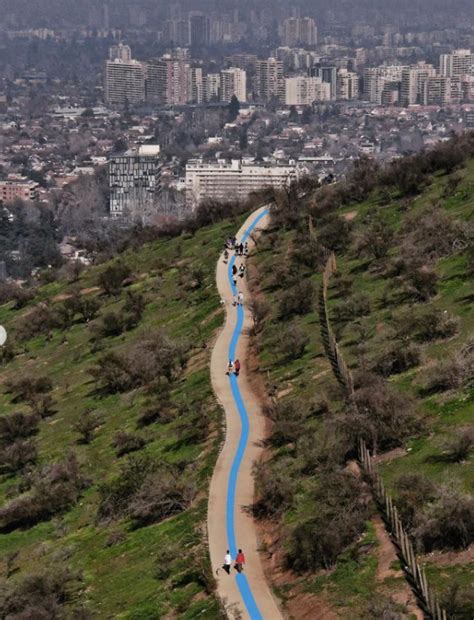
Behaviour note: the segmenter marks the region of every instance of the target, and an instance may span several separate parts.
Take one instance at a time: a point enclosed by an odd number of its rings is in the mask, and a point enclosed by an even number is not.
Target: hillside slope
[[[473,461],[474,282],[473,277],[474,160],[464,159],[473,149],[469,137],[466,144],[455,142],[434,153],[396,162],[388,171],[376,171],[371,162],[363,162],[347,185],[310,190],[303,199],[296,191],[276,195],[271,228],[263,235],[251,266],[251,284],[259,300],[254,308],[256,368],[265,379],[272,433],[267,444],[269,458],[256,467],[258,497],[254,508],[266,540],[268,569],[291,614],[296,618],[321,608],[328,618],[354,618],[409,617],[417,610],[390,543],[355,464],[358,438],[363,438],[377,456],[378,468],[395,500],[430,580],[451,618],[468,619],[474,614],[472,542],[474,538]],[[335,252],[338,268],[329,290],[330,319],[342,352],[354,376],[359,414],[355,417],[334,377],[322,345],[317,300],[327,248]]]
[[[31,610],[58,609],[59,616],[94,613],[103,618],[220,618],[205,542],[206,490],[220,441],[221,412],[212,395],[209,372],[209,345],[224,317],[214,282],[216,260],[225,239],[238,228],[239,221],[229,221],[172,239],[155,242],[85,272],[74,282],[57,281],[40,287],[32,300],[18,299],[0,307],[0,321],[10,333],[9,345],[2,350],[0,409],[0,554],[3,570],[0,604],[0,616]]]

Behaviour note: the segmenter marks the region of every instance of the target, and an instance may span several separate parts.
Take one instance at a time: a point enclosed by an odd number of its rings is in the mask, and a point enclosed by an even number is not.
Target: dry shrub
[[[54,328],[61,327],[62,322],[56,311],[43,302],[17,319],[15,323],[15,330],[16,338],[20,341],[26,341],[38,335],[47,334]]]
[[[270,438],[271,444],[277,447],[295,442],[305,431],[304,424],[307,414],[307,408],[305,404],[299,400],[290,400],[279,402],[267,409],[266,413],[273,422],[272,432]]]
[[[298,480],[292,474],[292,461],[288,459],[282,459],[281,461],[272,463],[260,461],[256,463],[254,469],[256,496],[256,500],[253,506],[253,511],[256,516],[261,518],[268,517],[273,517],[280,514],[291,507],[298,484]]]
[[[21,620],[33,619],[38,620],[47,620],[66,617],[87,619],[92,617],[82,608],[75,608],[71,607],[77,596],[78,590],[81,585],[80,576],[61,566],[37,572],[31,572],[24,575],[18,580],[9,580],[1,584],[0,591],[0,617]]]
[[[80,471],[78,462],[74,454],[70,453],[64,460],[45,465],[32,472],[28,481],[30,487],[28,491],[6,504],[0,511],[0,528],[6,532],[21,527],[29,527],[56,514],[60,513],[76,503],[82,491],[87,485],[87,481]]]
[[[35,463],[38,455],[36,444],[33,440],[23,440],[19,439],[0,450],[0,473],[14,474]]]
[[[154,462],[148,455],[138,454],[129,456],[127,460],[122,463],[119,475],[110,481],[101,485],[99,490],[100,498],[98,514],[100,519],[111,520],[126,516],[130,517],[137,527],[160,521],[185,510],[192,502],[196,493],[196,487],[194,481],[176,468]]]
[[[286,319],[298,315],[303,315],[309,313],[313,309],[314,291],[313,283],[309,280],[303,280],[284,292],[281,298],[279,306],[279,314],[282,319]]]
[[[421,361],[421,350],[419,346],[413,343],[406,343],[402,341],[386,342],[381,344],[378,348],[377,354],[370,364],[371,370],[385,377],[395,374],[401,373],[419,365]]]
[[[0,416],[0,446],[4,446],[13,443],[17,440],[29,437],[37,432],[39,423],[39,417],[34,414],[27,414],[20,412],[16,412],[11,414]]]
[[[283,330],[278,339],[278,349],[285,360],[292,361],[301,358],[304,354],[306,347],[309,343],[310,339],[304,330],[295,324],[291,324]]]
[[[365,371],[365,373],[355,373],[355,402],[357,409],[349,408],[346,414],[337,418],[337,426],[339,431],[349,444],[356,451],[359,439],[364,439],[371,450],[375,452],[387,450],[402,445],[404,440],[420,431],[422,427],[422,423],[417,416],[414,405],[414,401],[408,396],[394,389],[380,376]]]
[[[112,444],[118,457],[137,451],[143,448],[146,443],[144,438],[138,434],[122,431],[118,431],[114,436]]]
[[[419,544],[425,552],[430,552],[436,549],[451,549],[455,550],[466,549],[474,542],[474,497],[463,494],[451,487],[443,487],[439,492],[436,499],[431,503],[418,515],[413,533]]]
[[[418,308],[416,307],[407,309],[397,314],[394,320],[397,335],[401,338],[412,338],[420,342],[429,342],[438,339],[450,338],[456,334],[459,329],[459,319],[450,315],[447,311],[440,310],[432,306]]]
[[[339,470],[321,472],[310,494],[313,509],[306,507],[304,516],[300,517],[290,529],[286,558],[287,565],[296,572],[313,571],[319,568],[329,568],[335,564],[339,555],[352,543],[356,541],[365,529],[365,523],[369,513],[369,503],[360,480],[351,473]]]
[[[474,339],[470,339],[461,349],[446,360],[440,360],[432,367],[426,371],[423,383],[423,389],[428,392],[436,392],[459,388],[470,389],[474,384]]]

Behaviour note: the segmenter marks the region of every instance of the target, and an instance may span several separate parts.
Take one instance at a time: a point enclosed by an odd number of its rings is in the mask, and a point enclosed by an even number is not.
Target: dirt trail
[[[265,437],[265,420],[261,412],[259,403],[252,391],[247,374],[246,363],[249,343],[248,330],[251,320],[244,305],[245,312],[243,326],[237,347],[236,357],[243,362],[238,384],[249,419],[249,433],[248,440],[237,478],[235,495],[234,526],[236,546],[243,549],[247,562],[243,577],[232,570],[230,577],[221,569],[217,577],[219,596],[225,605],[229,618],[240,617],[253,620],[279,620],[283,617],[267,583],[260,558],[256,526],[252,518],[244,508],[254,501],[254,482],[252,474],[252,465],[262,452],[259,442]],[[232,305],[232,293],[228,277],[228,267],[220,256],[217,268],[216,278],[218,290],[226,309],[226,323],[216,341],[211,358],[211,376],[214,392],[225,411],[226,427],[226,438],[215,468],[210,487],[208,513],[208,534],[211,563],[214,571],[222,565],[225,552],[230,546],[227,533],[227,496],[232,465],[237,451],[242,430],[241,420],[229,379],[226,375],[229,347],[237,322],[237,310]],[[264,207],[251,215],[237,234],[238,240],[264,210]],[[243,292],[245,305],[249,300],[249,293],[245,279],[238,278],[238,288]],[[258,228],[264,228],[268,221],[266,216],[258,223]],[[236,266],[240,265],[242,259],[236,258]],[[252,247],[252,241],[249,237],[248,244]],[[248,603],[253,597],[254,605]]]

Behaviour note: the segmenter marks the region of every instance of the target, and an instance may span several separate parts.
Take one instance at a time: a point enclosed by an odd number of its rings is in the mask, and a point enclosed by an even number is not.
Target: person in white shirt
[[[224,562],[222,567],[229,576],[230,574],[232,563],[232,558],[229,550],[227,550],[224,558]],[[220,569],[216,569],[216,574],[218,574]]]
[[[242,292],[239,292],[238,295],[238,305],[243,306],[244,300],[244,296]]]

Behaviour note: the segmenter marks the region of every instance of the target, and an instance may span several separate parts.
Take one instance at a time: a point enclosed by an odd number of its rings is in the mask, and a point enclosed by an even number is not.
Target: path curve
[[[240,265],[241,259],[232,257],[227,266],[220,255],[216,275],[217,288],[226,308],[226,319],[225,324],[216,341],[211,358],[211,378],[214,391],[225,412],[226,422],[226,438],[214,470],[210,486],[207,525],[211,563],[214,570],[222,565],[226,549],[230,549],[234,560],[237,548],[242,546],[247,562],[244,573],[238,575],[234,569],[229,577],[222,569],[217,577],[218,593],[231,618],[238,611],[243,619],[258,620],[278,620],[283,618],[266,580],[258,549],[257,531],[253,519],[243,508],[253,503],[254,487],[252,464],[260,456],[262,449],[258,444],[265,436],[265,421],[258,402],[251,390],[246,371],[248,340],[247,332],[252,322],[245,307],[249,294],[245,279],[238,278],[238,287],[244,294],[244,308],[232,306],[233,289],[231,272],[234,262]],[[262,207],[248,218],[237,234],[238,240],[247,241],[252,248],[251,233],[266,226],[269,220],[267,207]],[[237,358],[244,362],[239,378],[225,376],[228,360]]]

